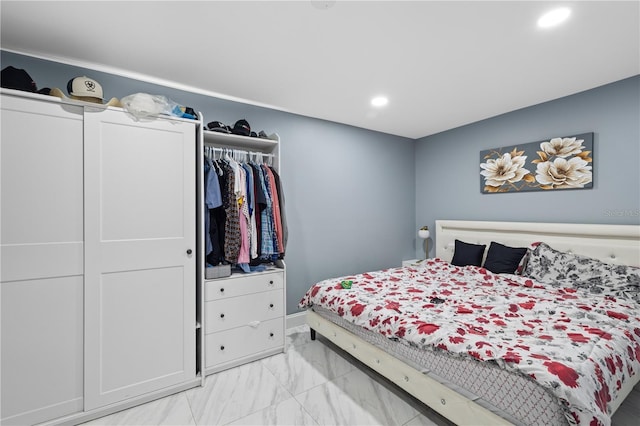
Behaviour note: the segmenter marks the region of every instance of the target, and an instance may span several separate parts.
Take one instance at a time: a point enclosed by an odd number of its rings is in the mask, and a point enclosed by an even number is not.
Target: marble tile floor
[[[448,421],[400,391],[319,336],[318,340],[311,342],[307,325],[287,330],[287,352],[208,376],[204,387],[195,388],[155,401],[88,422],[83,425],[338,425],[353,426],[358,425],[439,426],[452,425]],[[637,386],[630,397],[614,416],[613,426],[635,425],[640,413],[640,387]]]

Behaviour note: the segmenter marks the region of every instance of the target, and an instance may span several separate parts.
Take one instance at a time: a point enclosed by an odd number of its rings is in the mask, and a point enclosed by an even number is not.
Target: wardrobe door
[[[127,114],[118,110],[95,111],[85,108],[85,336],[85,409],[89,410],[186,381],[195,377],[196,290],[195,239],[195,161],[196,125],[192,122],[164,119],[136,121]]]
[[[1,318],[1,424],[32,424],[80,411],[83,407],[83,119],[82,108],[50,102],[4,94],[1,98],[0,176],[1,258],[0,278]]]

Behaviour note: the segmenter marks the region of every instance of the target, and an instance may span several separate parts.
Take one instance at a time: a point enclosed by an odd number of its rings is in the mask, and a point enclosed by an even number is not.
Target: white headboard
[[[532,242],[541,241],[546,243],[553,248],[561,251],[570,252],[598,259],[606,263],[640,266],[640,225],[580,224],[512,222],[436,220],[436,256],[449,261],[452,259],[455,239],[474,244],[485,244],[488,248],[492,240],[511,247],[528,247]]]

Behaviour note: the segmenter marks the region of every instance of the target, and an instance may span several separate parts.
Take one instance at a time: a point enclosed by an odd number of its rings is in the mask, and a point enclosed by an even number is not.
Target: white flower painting
[[[593,164],[593,133],[565,137],[555,137],[545,141],[528,143],[522,145],[486,150],[480,153],[481,192],[486,193],[519,192],[523,191],[592,188],[593,184],[592,168]],[[533,159],[527,163],[528,157]]]

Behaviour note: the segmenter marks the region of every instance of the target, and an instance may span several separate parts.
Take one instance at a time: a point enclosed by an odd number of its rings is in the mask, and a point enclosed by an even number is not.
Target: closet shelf
[[[204,144],[214,144],[217,146],[223,146],[233,148],[239,148],[237,147],[271,152],[276,149],[279,143],[279,137],[276,133],[276,139],[268,139],[244,136],[233,134],[229,134],[207,130],[203,130]]]

